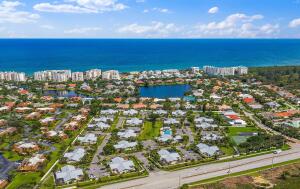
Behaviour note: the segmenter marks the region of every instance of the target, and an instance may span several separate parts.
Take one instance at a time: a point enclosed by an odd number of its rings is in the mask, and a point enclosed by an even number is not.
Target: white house
[[[138,114],[138,111],[133,109],[129,109],[131,110],[127,110],[123,111],[123,115],[128,116],[133,116]]]
[[[135,138],[137,135],[135,131],[131,129],[128,129],[124,131],[120,131],[116,134],[121,138],[127,138],[125,139],[131,138]]]
[[[199,143],[197,146],[198,149],[200,153],[210,157],[219,153],[220,151],[220,149],[216,146],[210,146],[206,144],[202,143]]]
[[[121,149],[125,150],[126,149],[131,149],[137,146],[137,142],[130,142],[123,140],[121,141],[119,141],[115,146],[114,144],[114,148],[119,150]]]
[[[125,160],[124,158],[118,157],[114,157],[116,158],[113,158],[109,164],[110,168],[113,171],[111,172],[118,173],[126,173],[126,172],[134,170],[135,168],[134,164],[132,160]]]
[[[160,156],[160,160],[167,163],[168,164],[174,164],[178,162],[181,158],[179,154],[176,152],[170,152],[169,150],[161,149],[162,150],[158,151],[158,153]]]
[[[142,125],[143,121],[143,120],[136,118],[132,118],[127,120],[126,119],[126,124],[130,126],[137,126]]]
[[[97,142],[97,138],[95,134],[91,133],[87,134],[86,135],[82,137],[78,137],[78,139],[81,143],[90,144],[95,144]]]
[[[70,165],[67,165],[63,167],[62,166],[61,171],[56,172],[56,174],[55,175],[57,180],[62,181],[65,183],[69,183],[75,180],[81,180],[81,179],[83,176],[84,175],[82,169],[77,168],[77,170],[74,166]]]
[[[181,123],[177,120],[173,118],[166,118],[168,119],[164,120],[164,124],[169,125],[177,125]]]
[[[78,148],[70,152],[65,153],[64,156],[64,157],[68,159],[68,161],[74,162],[78,162],[79,161],[84,157],[85,153],[85,149],[83,148]]]

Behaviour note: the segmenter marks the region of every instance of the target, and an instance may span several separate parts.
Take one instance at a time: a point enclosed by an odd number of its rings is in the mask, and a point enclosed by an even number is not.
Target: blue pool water
[[[171,130],[164,130],[164,134],[167,135],[171,135]]]
[[[154,86],[144,87],[140,87],[140,95],[141,97],[160,98],[166,98],[177,97],[181,98],[184,97],[184,93],[190,90],[190,85],[164,85],[160,86]]]

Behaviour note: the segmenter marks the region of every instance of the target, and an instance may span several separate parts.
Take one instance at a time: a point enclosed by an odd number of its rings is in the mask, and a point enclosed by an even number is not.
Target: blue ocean
[[[115,69],[121,71],[130,71],[151,70],[175,68],[181,69],[196,66],[202,67],[203,65],[226,66],[239,66],[237,65],[249,66],[300,65],[300,40],[290,39],[204,39],[0,39],[0,71],[22,71],[32,75],[33,71],[52,69],[70,69],[73,71],[82,71],[94,68],[104,69],[102,70]]]

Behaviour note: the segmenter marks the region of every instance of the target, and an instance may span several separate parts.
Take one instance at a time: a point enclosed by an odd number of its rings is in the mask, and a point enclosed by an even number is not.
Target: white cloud
[[[163,37],[169,36],[169,35],[177,32],[180,31],[180,27],[179,29],[174,23],[167,23],[167,24],[160,22],[153,21],[150,25],[142,25],[136,24],[136,23],[125,26],[122,27],[118,29],[119,34],[120,33],[135,34],[144,36],[149,37],[159,37],[159,36]]]
[[[118,0],[69,0],[65,2],[67,3],[50,4],[52,3],[41,3],[34,5],[33,9],[40,11],[45,12],[49,12],[74,13],[101,13],[111,11],[119,11],[128,8],[127,6],[121,3],[118,3]]]
[[[0,3],[0,23],[22,23],[35,22],[40,16],[37,14],[29,13],[31,12],[21,11],[17,10],[17,8],[23,5],[21,2],[17,1],[3,1],[1,2]]]
[[[219,10],[220,9],[216,6],[211,8],[208,10],[208,13],[212,14],[216,14]]]
[[[300,26],[300,18],[296,18],[298,19],[295,19],[289,22],[289,27],[291,28],[295,28],[299,26]]]
[[[143,10],[143,13],[155,12],[164,13],[171,13],[171,11],[169,9],[165,8],[160,8],[154,7],[156,8],[148,9]]]
[[[55,27],[51,25],[42,25],[39,27],[46,29],[51,30],[55,29]]]
[[[153,8],[152,10],[157,12],[164,13],[170,13],[172,12],[168,9],[164,8]]]
[[[236,13],[228,16],[222,21],[218,22],[212,22],[205,24],[200,24],[195,27],[196,29],[195,35],[199,37],[268,37],[272,35],[277,34],[279,31],[279,25],[275,25],[267,24],[260,26],[255,25],[254,23],[256,20],[260,20],[264,18],[263,15],[258,15],[260,14],[254,15],[248,16],[248,15],[240,13]]]
[[[92,32],[100,31],[102,29],[99,27],[84,27],[82,28],[74,28],[69,30],[65,30],[64,33],[67,34],[86,34]]]
[[[279,24],[271,25],[273,24],[266,24],[260,27],[260,31],[264,33],[265,34],[275,34],[279,32]]]

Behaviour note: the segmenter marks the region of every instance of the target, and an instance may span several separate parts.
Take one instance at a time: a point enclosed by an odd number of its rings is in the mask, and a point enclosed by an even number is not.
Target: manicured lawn
[[[43,184],[41,185],[40,189],[50,189],[55,188],[55,184],[53,175],[51,173],[51,175],[47,177]]]
[[[231,147],[220,147],[221,151],[226,155],[224,156],[229,156],[234,154],[234,149]]]
[[[18,161],[22,159],[23,158],[16,153],[17,152],[11,151],[4,151],[2,154],[4,157],[10,161]]]
[[[141,133],[139,137],[140,140],[143,140],[154,139],[154,138],[159,136],[160,132],[160,128],[162,127],[162,122],[160,121],[156,121],[153,127],[152,122],[150,122],[146,121],[143,126],[142,132]]]
[[[256,132],[258,131],[257,128],[253,127],[228,127],[228,135],[231,136],[236,136],[240,134],[238,133],[245,132]]]
[[[26,187],[28,188],[32,187],[38,182],[41,177],[40,178],[40,173],[17,173],[17,174],[14,178],[12,182],[8,185],[7,189],[25,188],[26,188],[24,185],[29,185]]]

